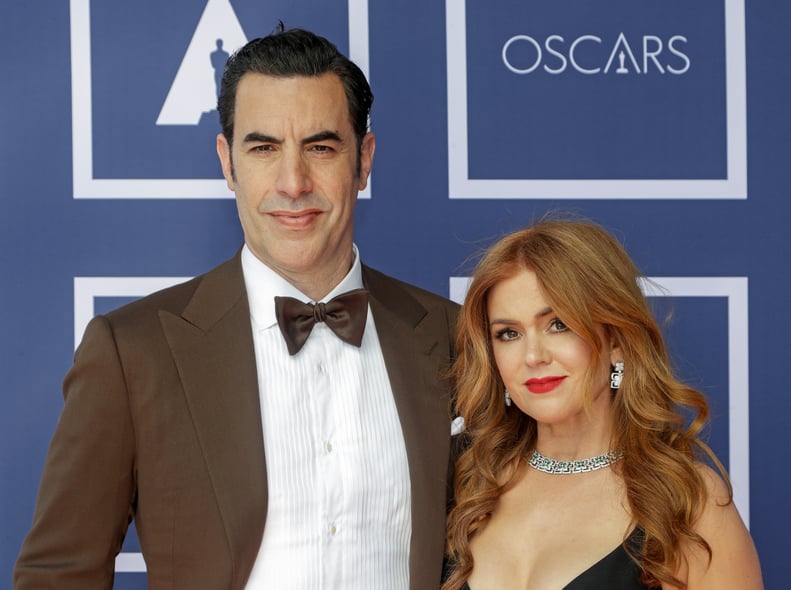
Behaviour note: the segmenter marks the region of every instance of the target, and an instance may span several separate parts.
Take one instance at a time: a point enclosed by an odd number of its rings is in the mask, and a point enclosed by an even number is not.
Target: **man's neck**
[[[272,270],[313,301],[321,301],[339,285],[348,275],[356,260],[355,250],[351,249],[347,257],[332,266],[326,265],[321,268],[303,272],[293,272],[286,269],[269,266]]]

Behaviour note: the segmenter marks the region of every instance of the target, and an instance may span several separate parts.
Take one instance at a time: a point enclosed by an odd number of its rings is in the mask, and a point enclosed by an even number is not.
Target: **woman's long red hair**
[[[619,242],[598,225],[583,221],[547,220],[507,236],[490,248],[475,270],[460,317],[456,337],[457,359],[452,369],[456,410],[464,419],[467,447],[456,463],[454,505],[448,519],[448,554],[453,570],[442,590],[459,590],[472,572],[471,538],[487,523],[503,492],[535,446],[536,432],[535,420],[513,407],[506,411],[502,382],[496,370],[488,325],[487,298],[493,286],[527,268],[535,273],[545,296],[562,321],[589,344],[592,351],[591,367],[596,367],[605,347],[596,326],[604,326],[607,337],[615,340],[622,350],[625,366],[622,385],[613,396],[614,423],[613,448],[624,449],[624,459],[616,466],[624,481],[633,522],[645,535],[640,554],[629,553],[642,569],[644,582],[653,585],[665,583],[686,587],[675,575],[682,561],[681,547],[690,541],[710,552],[707,542],[693,530],[707,497],[706,486],[696,465],[701,456],[708,457],[727,480],[723,467],[699,436],[709,416],[704,394],[679,382],[672,373],[664,339],[641,288],[642,276]],[[591,368],[586,380],[590,391],[594,376]]]

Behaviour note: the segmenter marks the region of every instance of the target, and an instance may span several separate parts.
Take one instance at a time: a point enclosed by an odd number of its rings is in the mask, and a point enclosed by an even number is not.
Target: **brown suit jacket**
[[[133,517],[146,561],[149,589],[241,589],[245,585],[260,546],[267,510],[266,469],[249,307],[238,255],[197,279],[152,295],[91,321],[64,383],[65,404],[47,458],[31,530],[23,544],[13,577],[16,590],[51,588],[87,590],[112,587],[115,558]],[[441,576],[449,453],[449,394],[442,376],[452,355],[452,331],[458,307],[449,301],[364,267],[363,274],[405,438],[412,488],[411,590],[436,589]]]

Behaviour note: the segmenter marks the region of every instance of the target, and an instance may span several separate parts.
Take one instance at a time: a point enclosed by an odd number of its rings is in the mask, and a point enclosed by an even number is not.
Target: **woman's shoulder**
[[[700,590],[719,589],[759,590],[763,588],[758,557],[751,537],[734,502],[730,485],[717,471],[700,462],[696,467],[705,485],[707,496],[706,501],[694,525],[695,530],[708,544],[711,550],[711,555],[702,547],[690,542],[685,549],[684,554],[688,571],[688,587]]]
[[[696,462],[696,470],[704,482],[709,500],[715,500],[719,504],[726,503],[730,503],[732,496],[730,485],[714,468],[702,462]]]

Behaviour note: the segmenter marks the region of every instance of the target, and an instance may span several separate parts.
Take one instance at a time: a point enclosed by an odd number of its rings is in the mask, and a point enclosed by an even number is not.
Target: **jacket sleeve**
[[[64,380],[63,388],[65,403],[46,458],[31,529],[23,543],[14,571],[14,590],[57,588],[63,590],[112,588],[115,557],[119,552],[135,507],[135,489],[134,465],[135,435],[130,413],[124,374],[110,324],[100,316],[91,320],[75,356],[74,364]]]

